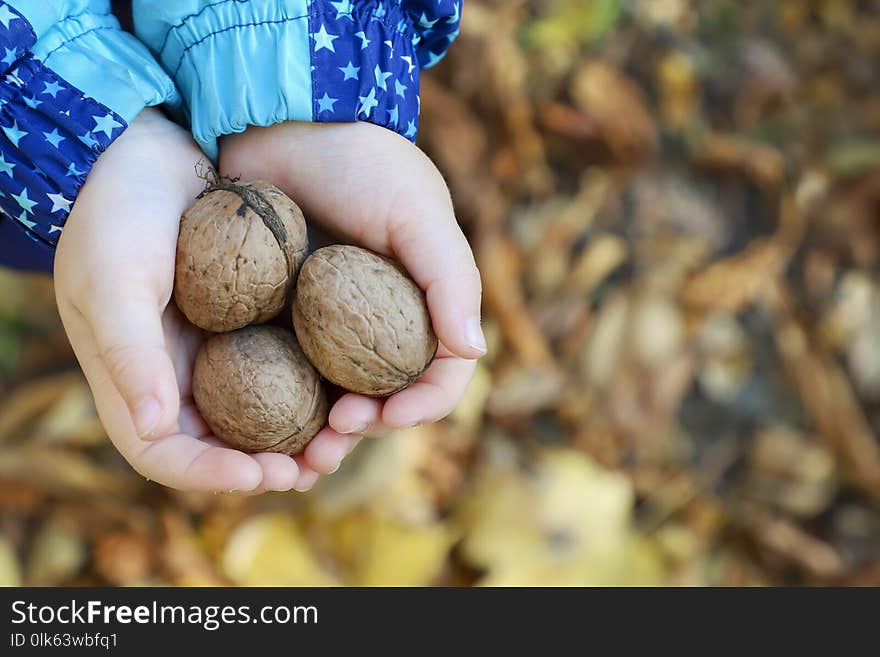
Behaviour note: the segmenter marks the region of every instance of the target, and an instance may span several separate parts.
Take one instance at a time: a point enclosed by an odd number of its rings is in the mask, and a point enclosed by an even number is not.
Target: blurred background
[[[476,585],[880,585],[880,2],[876,0],[465,0],[463,34],[445,62],[424,77],[421,143],[446,176],[483,273],[486,326],[491,348],[459,409],[445,422],[362,443],[340,470],[307,494],[271,494],[256,498],[176,493],[137,477],[106,440],[58,320],[49,280],[0,271],[0,584]]]

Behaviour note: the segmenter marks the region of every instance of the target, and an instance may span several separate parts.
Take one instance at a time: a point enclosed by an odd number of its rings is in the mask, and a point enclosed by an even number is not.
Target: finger
[[[297,492],[306,492],[312,488],[319,478],[319,473],[312,469],[306,462],[304,455],[300,454],[294,458],[299,469],[299,476],[294,488]]]
[[[390,428],[385,426],[381,419],[384,400],[367,397],[353,393],[346,393],[333,406],[330,412],[328,423],[332,429],[342,434],[350,434],[376,436],[387,432]]]
[[[456,221],[445,185],[429,185],[422,187],[408,188],[404,200],[395,203],[389,237],[393,251],[415,281],[425,291],[434,329],[439,339],[457,356],[467,359],[476,359],[486,354],[487,347],[481,324],[481,279],[468,243]],[[433,187],[434,193],[425,198],[425,190]],[[418,189],[417,196],[409,189]]]
[[[100,419],[114,445],[135,470],[148,479],[164,485],[182,490],[214,492],[254,490],[262,480],[262,468],[249,455],[220,446],[219,442],[209,437],[202,439],[183,433],[177,433],[153,442],[145,442],[138,437],[134,429],[129,411],[102,359],[98,355],[94,337],[83,318],[63,303],[59,307],[72,345],[91,389]]]
[[[404,427],[438,421],[450,413],[458,404],[474,374],[477,361],[460,359],[454,356],[436,359],[422,377],[411,386],[387,399],[383,408],[382,421],[387,425],[393,427]]]
[[[331,474],[339,468],[343,460],[354,448],[360,441],[362,437],[355,435],[343,435],[329,428],[325,428],[319,434],[315,436],[305,449],[303,455],[305,461],[311,469],[321,474]]]
[[[285,492],[290,490],[296,485],[299,474],[299,467],[293,458],[285,454],[275,453],[261,453],[253,455],[253,459],[261,466],[263,474],[260,486],[253,490],[253,494],[269,491]]]
[[[263,469],[254,457],[236,450],[212,444],[184,434],[174,434],[149,443],[141,443],[144,447],[138,452],[132,453],[119,449],[135,469],[144,476],[163,485],[182,490],[206,492],[222,492],[253,491],[260,485],[263,477]]]
[[[92,292],[81,311],[95,338],[97,353],[107,370],[113,383],[128,407],[137,435],[147,440],[161,437],[171,431],[178,417],[180,396],[175,369],[166,349],[160,309],[146,298],[133,293],[122,284],[106,289],[99,289]]]

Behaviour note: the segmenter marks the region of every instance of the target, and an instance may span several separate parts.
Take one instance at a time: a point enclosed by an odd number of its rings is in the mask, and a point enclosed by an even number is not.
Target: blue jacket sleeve
[[[176,93],[172,81],[135,37],[122,31],[109,8],[109,0],[0,0],[0,191],[0,265],[33,270],[51,271],[55,247],[72,205],[94,162],[145,106],[175,101]]]
[[[462,0],[177,0],[134,0],[134,20],[137,35],[149,46],[180,89],[181,98],[174,108],[191,127],[194,137],[209,156],[216,160],[218,136],[242,131],[249,125],[265,126],[289,120],[332,122],[370,121],[415,140],[419,109],[419,71],[438,62],[458,33]]]

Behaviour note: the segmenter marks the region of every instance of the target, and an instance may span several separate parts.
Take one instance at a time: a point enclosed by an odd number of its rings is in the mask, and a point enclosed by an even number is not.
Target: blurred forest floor
[[[878,0],[592,0],[466,0],[461,38],[441,67],[424,76],[422,144],[446,175],[484,276],[486,326],[491,348],[459,410],[443,423],[363,443],[342,468],[307,494],[271,494],[256,498],[182,494],[148,483],[131,471],[105,438],[56,316],[49,281],[0,273],[0,584],[485,584],[880,585],[880,29]]]

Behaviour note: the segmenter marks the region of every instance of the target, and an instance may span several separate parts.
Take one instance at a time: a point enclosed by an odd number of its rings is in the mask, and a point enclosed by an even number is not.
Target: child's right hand
[[[186,322],[171,301],[179,217],[205,185],[196,174],[196,164],[205,158],[187,132],[165,119],[158,111],[145,109],[97,161],[76,200],[58,246],[55,264],[55,283],[58,306],[68,336],[92,390],[101,419],[114,445],[137,471],[149,479],[182,490],[262,492],[266,490],[308,490],[321,472],[332,471],[357,441],[357,437],[341,436],[327,427],[313,439],[312,462],[305,454],[294,459],[282,454],[248,454],[223,446],[211,436],[191,399],[190,382],[194,357],[203,338],[201,331]]]

